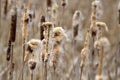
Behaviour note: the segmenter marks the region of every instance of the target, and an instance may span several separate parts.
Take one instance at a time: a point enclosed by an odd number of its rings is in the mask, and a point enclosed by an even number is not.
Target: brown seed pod
[[[33,59],[30,59],[28,63],[29,65],[30,70],[34,70],[36,67],[37,62]]]
[[[47,7],[51,7],[52,5],[52,0],[47,0]]]
[[[118,8],[119,20],[119,25],[120,23],[120,2],[119,0]]]
[[[43,36],[44,29],[42,25],[40,25],[40,40],[43,40],[44,38],[44,34]],[[41,16],[41,24],[43,24],[46,20],[45,21],[45,16]]]
[[[67,6],[68,2],[68,0],[61,0],[61,4],[63,7]]]
[[[11,51],[11,41],[9,41],[7,51],[6,56],[6,60],[9,61],[10,59],[10,57],[11,53],[10,55]]]
[[[11,19],[11,23],[10,36],[10,40],[11,42],[15,42],[16,36],[16,31],[17,19],[17,8],[14,8],[12,12]]]
[[[5,17],[7,13],[8,1],[8,0],[5,0],[5,1],[4,11]]]

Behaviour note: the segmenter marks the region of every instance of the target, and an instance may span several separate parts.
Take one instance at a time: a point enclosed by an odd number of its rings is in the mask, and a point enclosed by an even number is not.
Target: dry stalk
[[[23,57],[22,70],[22,80],[23,80],[24,72],[24,62],[25,50],[25,45],[27,38],[27,32],[28,20],[27,9],[25,9],[23,15],[23,21],[22,34],[22,49]]]
[[[66,35],[63,28],[61,27],[55,27],[53,30],[53,42],[54,42],[53,46],[53,50],[51,56],[52,54],[51,63],[50,65],[53,67],[53,79],[56,80],[57,80],[57,76],[56,69],[58,66],[60,56],[60,52],[61,44],[62,40],[66,38]]]
[[[89,30],[86,35],[85,42],[84,43],[84,47],[81,51],[80,55],[81,59],[80,57],[81,60],[80,65],[81,71],[79,72],[81,72],[80,76],[80,80],[82,79],[82,77],[83,69],[85,65],[85,61],[87,56],[90,52],[89,46],[90,42],[90,35]]]
[[[45,80],[47,80],[47,64],[49,56],[51,52],[50,47],[52,46],[49,46],[53,44],[50,43],[51,40],[53,28],[53,23],[51,22],[46,22],[41,25],[44,27],[44,37],[46,41],[46,46],[45,50],[46,48],[44,55],[45,53],[44,59],[44,63],[45,71],[44,75],[45,74],[44,76]]]
[[[57,3],[53,3],[52,8],[52,13],[51,17],[52,21],[55,26],[58,25],[58,21],[57,23],[58,19],[57,21],[58,15],[58,7]]]
[[[118,9],[118,13],[119,23],[120,25],[120,2],[119,0]]]
[[[4,11],[5,17],[7,14],[8,4],[8,0],[5,0]]]
[[[59,25],[63,26],[64,24],[64,19],[65,9],[68,4],[68,0],[61,0],[62,12],[61,20],[61,24]]]
[[[47,9],[47,13],[48,21],[50,21],[51,17],[51,12],[52,4],[52,0],[46,0]]]
[[[102,76],[102,72],[103,64],[104,52],[104,50],[103,45],[100,51],[100,59],[99,68],[98,75],[101,76]],[[101,78],[100,80],[102,80]]]
[[[30,59],[28,63],[29,63],[30,73],[31,71],[30,75],[31,74],[30,78],[31,76],[30,80],[33,80],[33,71],[36,67],[37,62],[33,59]]]
[[[9,73],[8,80],[12,80],[13,78],[14,62],[13,64],[13,47],[15,42],[16,36],[16,32],[17,18],[17,8],[16,7],[12,10],[11,14],[12,12],[11,19],[11,23],[10,34],[8,46],[7,53],[7,58],[6,58],[8,62],[10,59],[10,69]]]
[[[44,29],[42,25],[46,20],[45,21],[45,16],[41,16],[41,20],[40,31],[40,40],[43,40],[44,38],[44,34],[43,36]]]

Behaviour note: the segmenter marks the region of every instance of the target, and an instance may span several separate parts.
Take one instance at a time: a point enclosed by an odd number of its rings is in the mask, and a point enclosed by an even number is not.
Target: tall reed
[[[14,7],[11,12],[11,23],[10,34],[8,46],[7,51],[7,55],[6,60],[9,61],[10,59],[10,65],[11,65],[9,73],[8,80],[12,80],[13,78],[14,62],[13,61],[13,48],[15,43],[16,37],[16,33],[17,19],[17,9],[18,8]]]
[[[49,56],[51,52],[52,46],[52,42],[49,41],[53,41],[50,39],[52,39],[53,25],[53,23],[51,22],[46,22],[42,24],[44,27],[44,35],[46,42],[46,46],[45,50],[46,48],[45,52],[46,50],[45,54],[44,63],[45,70],[45,74],[44,77],[45,75],[45,80],[47,80],[47,64]]]
[[[25,50],[26,46],[25,48],[25,44],[27,40],[27,32],[28,22],[28,18],[27,9],[25,9],[23,15],[23,20],[22,33],[22,51],[23,57],[22,70],[22,80],[24,80],[24,62]]]

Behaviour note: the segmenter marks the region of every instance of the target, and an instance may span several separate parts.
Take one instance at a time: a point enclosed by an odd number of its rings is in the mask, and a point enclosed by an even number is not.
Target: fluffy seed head
[[[79,24],[81,20],[85,19],[84,18],[81,12],[82,11],[77,10],[77,12],[76,10],[73,16],[73,27]]]
[[[53,30],[53,37],[55,41],[60,41],[66,38],[67,36],[63,28],[61,27],[55,27]]]
[[[49,26],[47,27],[52,27],[53,23],[51,22],[44,22],[42,25],[45,27]]]
[[[110,43],[108,39],[105,37],[101,37],[99,40],[95,41],[94,46],[94,48],[99,50],[103,47],[105,52],[109,51],[110,47]]]
[[[84,47],[81,51],[80,56],[81,54],[80,58],[81,56],[81,60],[80,67],[84,66],[87,55],[91,52],[90,51],[88,47]]]
[[[99,0],[96,0],[92,2],[92,6],[95,7],[97,7],[98,4],[99,6],[100,2]]]
[[[102,22],[96,22],[96,26],[99,28],[103,28],[107,31],[108,31],[108,27],[107,27],[106,23]]]
[[[33,59],[31,59],[28,61],[29,67],[31,70],[34,70],[36,67],[37,62]]]
[[[42,42],[38,39],[32,39],[26,43],[30,48],[32,50],[36,49],[41,46],[42,46]]]

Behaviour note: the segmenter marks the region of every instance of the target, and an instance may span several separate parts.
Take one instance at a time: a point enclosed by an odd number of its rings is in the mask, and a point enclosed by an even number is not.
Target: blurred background
[[[58,19],[57,17],[58,24],[57,26],[62,26],[68,36],[67,40],[63,42],[64,47],[62,53],[61,51],[60,63],[57,72],[59,76],[58,75],[58,80],[79,80],[80,68],[79,66],[80,62],[80,58],[79,58],[82,47],[83,49],[83,44],[85,36],[87,29],[89,29],[90,25],[90,20],[92,8],[91,10],[91,4],[93,0],[68,0],[68,4],[65,8],[64,11],[64,15],[62,15],[63,9],[61,5],[61,0],[52,0],[55,1],[58,5]],[[8,45],[9,34],[11,25],[11,11],[16,4],[17,8],[17,13],[18,11],[17,20],[16,40],[15,42],[13,60],[15,64],[14,73],[13,72],[14,77],[13,80],[17,80],[20,75],[20,73],[22,62],[22,19],[23,5],[25,5],[28,9],[30,1],[31,3],[31,7],[35,14],[34,22],[34,26],[31,27],[30,32],[30,39],[34,38],[39,39],[40,37],[40,31],[39,33],[40,27],[40,22],[41,16],[47,16],[46,0],[8,0],[8,4],[7,11],[6,15],[4,12],[5,1],[7,0],[0,0],[0,14],[1,12],[0,19],[0,80],[7,80],[7,76],[8,68],[9,63],[6,60],[6,52]],[[102,3],[102,9],[103,13],[101,18],[100,21],[102,21],[106,23],[108,27],[109,31],[104,34],[109,40],[110,42],[110,50],[104,55],[103,68],[103,80],[120,80],[120,50],[119,52],[120,46],[120,28],[119,19],[118,6],[119,0],[100,0]],[[81,11],[84,18],[82,22],[81,21],[82,33],[83,39],[79,39],[80,34],[78,35],[78,39],[76,42],[74,49],[75,53],[72,52],[73,48],[73,45],[71,44],[72,26],[72,19],[73,15],[76,10],[80,10]],[[34,76],[34,80],[43,80],[43,77],[40,72],[41,70],[41,65],[37,66],[40,67],[35,70]],[[28,80],[30,79],[30,75],[27,63],[25,66],[24,80]],[[88,74],[85,72],[89,69],[85,68],[83,72],[83,75],[82,80],[88,80]],[[49,68],[48,69],[48,80],[53,80],[49,77],[50,73]],[[58,25],[61,19],[63,20],[62,25]],[[117,71],[117,75],[116,77],[116,73]]]

